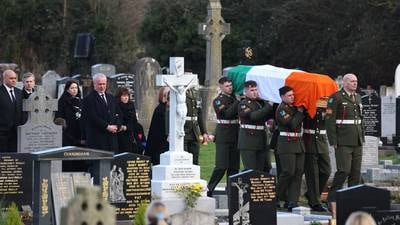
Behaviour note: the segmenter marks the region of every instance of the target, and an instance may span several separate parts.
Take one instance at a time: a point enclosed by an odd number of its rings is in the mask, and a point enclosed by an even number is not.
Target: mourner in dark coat
[[[121,115],[122,123],[121,127],[118,133],[118,141],[119,149],[118,153],[131,152],[138,153],[137,148],[136,142],[134,136],[134,129],[137,122],[136,111],[133,103],[130,99],[130,94],[128,88],[120,88],[117,93],[116,97],[116,101],[117,101],[121,111]]]
[[[2,77],[3,79],[3,83],[0,87],[0,117],[1,115],[0,124],[0,152],[17,152],[17,127],[22,124],[23,120],[22,113],[22,92],[20,89],[16,88],[17,76],[15,72],[11,70],[5,70]]]
[[[63,146],[80,146],[83,144],[81,128],[81,95],[77,81],[71,80],[66,83],[63,94],[58,101],[58,110],[55,116],[55,123],[63,126]]]
[[[149,155],[154,166],[160,163],[160,154],[168,150],[169,146],[168,138],[167,125],[166,120],[168,116],[167,113],[168,102],[169,88],[167,87],[162,87],[159,92],[159,104],[154,110],[152,118],[148,135],[147,148],[145,155]]]
[[[118,142],[117,133],[121,126],[120,117],[120,112],[119,107],[115,100],[114,96],[106,92],[107,82],[107,77],[103,74],[99,73],[94,75],[93,80],[94,90],[85,97],[84,96],[82,107],[82,113],[84,126],[84,136],[86,139],[86,146],[91,148],[116,152],[118,151]]]
[[[36,90],[34,89],[35,83],[35,77],[33,73],[29,72],[28,72],[24,74],[22,78],[23,87],[22,91],[23,99],[28,99],[31,94]],[[28,112],[23,112],[23,123],[21,124],[25,124],[27,122],[28,118]]]

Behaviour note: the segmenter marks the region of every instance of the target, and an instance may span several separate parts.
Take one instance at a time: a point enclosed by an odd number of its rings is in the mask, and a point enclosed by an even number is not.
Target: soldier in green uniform
[[[335,194],[337,190],[342,188],[344,183],[348,178],[348,186],[360,185],[361,177],[362,145],[364,141],[364,133],[362,123],[362,107],[360,95],[356,93],[357,85],[357,77],[353,74],[346,74],[343,78],[343,88],[339,91],[333,94],[328,100],[328,105],[326,115],[326,125],[329,143],[335,149],[335,153],[337,168],[328,196],[328,202],[335,202],[336,197]]]
[[[257,82],[250,80],[245,82],[244,86],[245,88],[245,98],[240,101],[239,108],[240,128],[239,132],[238,147],[239,148],[245,170],[250,169],[269,172],[271,166],[269,150],[267,146],[267,136],[265,122],[272,117],[272,107],[269,103],[258,98]]]
[[[227,171],[227,178],[232,175],[238,173],[240,165],[240,154],[237,147],[238,133],[239,129],[238,114],[238,106],[239,102],[232,93],[233,93],[232,81],[227,77],[223,77],[218,81],[221,92],[213,101],[213,106],[216,113],[217,123],[215,134],[216,151],[215,160],[215,166],[208,185],[208,196],[212,196],[212,193],[217,185]]]
[[[285,205],[289,211],[298,206],[297,202],[300,194],[301,183],[304,167],[304,146],[302,138],[302,122],[304,118],[304,107],[296,107],[293,105],[294,101],[294,93],[292,88],[284,85],[279,91],[282,101],[282,102],[278,107],[276,113],[276,119],[279,131],[279,135],[277,145],[277,152],[278,152],[281,165],[281,172],[278,180],[277,189],[277,196],[280,200],[284,200],[288,203]]]
[[[193,154],[193,164],[198,165],[199,151],[201,143],[208,142],[208,136],[205,127],[204,119],[203,119],[201,110],[202,104],[199,91],[194,88],[189,88],[186,93],[186,98],[187,112],[186,121],[184,127],[185,134],[184,141],[184,150],[188,152]]]
[[[313,211],[325,212],[328,210],[322,206],[320,196],[329,178],[331,171],[329,152],[326,134],[325,121],[326,109],[319,107],[314,118],[307,115],[303,123],[303,139],[306,151],[305,156],[305,174],[307,186],[307,191],[306,196],[310,206]],[[326,98],[324,102],[326,104]]]

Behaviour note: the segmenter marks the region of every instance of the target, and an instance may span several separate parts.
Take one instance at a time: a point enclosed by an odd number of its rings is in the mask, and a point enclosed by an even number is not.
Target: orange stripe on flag
[[[322,97],[326,97],[331,95],[337,91],[338,89],[336,82],[326,75],[317,74],[313,73],[301,72],[293,72],[287,77],[285,81],[285,85],[292,87],[294,89],[295,99],[295,104],[293,105],[299,106],[303,105],[307,110],[309,114],[312,118],[315,116],[317,109],[316,105],[318,100]]]

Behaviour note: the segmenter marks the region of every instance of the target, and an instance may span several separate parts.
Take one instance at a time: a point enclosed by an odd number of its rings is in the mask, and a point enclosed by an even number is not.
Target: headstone
[[[369,186],[365,185],[358,185],[349,188],[338,190],[336,193],[336,202],[337,210],[336,212],[337,224],[344,224],[348,217],[352,212],[361,211],[390,210],[390,191]]]
[[[362,162],[361,170],[364,171],[371,168],[378,168],[379,166],[378,148],[379,144],[379,138],[374,136],[365,136],[365,142],[363,143]]]
[[[42,85],[47,94],[52,98],[57,98],[57,87],[56,82],[62,77],[54,71],[50,70],[51,71],[48,71],[41,77]]]
[[[124,87],[128,89],[131,95],[130,96],[131,100],[134,101],[135,91],[135,75],[133,74],[126,74],[120,73],[122,74],[117,74],[110,77],[109,76],[108,83],[108,90],[115,96],[116,96],[118,89]]]
[[[218,80],[222,72],[222,41],[228,33],[230,35],[230,24],[225,22],[221,15],[221,11],[222,7],[220,1],[221,0],[209,0],[207,8],[207,17],[204,23],[200,23],[198,26],[198,34],[203,35],[203,36],[207,43],[206,52],[206,72],[205,85],[207,89],[204,95],[203,108],[204,108],[203,113],[207,122],[207,129],[212,131],[215,126],[215,120],[209,120],[212,119],[216,119],[214,115],[212,104],[213,99],[217,96],[217,86]]]
[[[92,180],[90,173],[80,172],[75,172],[71,173],[63,172],[62,173],[58,172],[59,173],[51,173],[51,183],[53,203],[54,211],[56,220],[56,224],[59,225],[60,223],[60,212],[62,207],[67,207],[68,203],[75,195],[75,191],[77,187],[84,187],[93,185]]]
[[[93,183],[88,177],[85,179],[81,177],[88,175],[78,174],[79,177],[72,175],[73,188],[76,186],[81,186],[82,183],[91,185],[92,183],[101,187],[101,195],[104,200],[108,200],[109,196],[109,176],[111,161],[113,158],[113,154],[109,152],[92,149],[68,146],[70,147],[67,147],[52,149],[31,153],[33,157],[35,168],[34,167],[33,192],[33,209],[34,213],[33,224],[48,225],[52,224],[55,225],[56,211],[57,204],[60,205],[64,204],[67,198],[71,193],[70,178],[64,179],[59,184],[57,190],[52,190],[52,186],[58,184],[52,182],[52,174],[54,174],[51,165],[53,161],[81,160],[91,164],[90,172],[90,176],[93,177]],[[54,200],[53,198],[52,191],[57,191]],[[79,185],[75,184],[79,181]]]
[[[362,107],[363,115],[363,119],[364,131],[366,136],[370,136],[381,137],[381,100],[378,95],[374,91],[373,93],[362,95],[362,101],[363,109]]]
[[[139,122],[141,123],[144,129],[145,133],[147,133],[150,126],[151,120],[151,116],[158,103],[158,90],[155,83],[156,75],[161,73],[161,68],[159,64],[155,59],[151,58],[142,58],[137,60],[134,66],[135,82],[134,81],[135,89],[135,104]]]
[[[228,188],[229,186],[229,225],[262,225],[266,224],[273,225],[277,225],[276,205],[275,177],[259,171],[248,170],[248,171],[243,172],[229,177]]]
[[[396,133],[396,98],[395,98],[391,96],[383,96],[385,97],[381,97],[381,128],[381,136],[386,138],[382,140],[384,140],[384,144],[391,145],[393,144],[393,137]]]
[[[331,169],[331,173],[329,179],[332,180],[333,180],[334,176],[335,172],[336,174],[337,169],[335,153],[335,149],[331,146],[330,145],[328,146],[329,150],[329,154]]]
[[[102,196],[102,191],[97,187],[81,187],[77,189],[77,193],[76,197],[72,200],[66,208],[62,208],[61,215],[61,225],[116,225],[115,214],[115,208],[108,203]]]
[[[27,153],[51,148],[62,147],[62,127],[53,123],[53,112],[57,110],[57,101],[47,94],[42,86],[36,86],[36,91],[27,99],[23,101],[23,111],[28,111],[28,120],[25,124],[18,127],[18,152]]]
[[[377,225],[399,225],[400,223],[400,210],[378,210],[374,212],[373,211],[372,215]]]
[[[101,73],[107,76],[108,77],[112,77],[110,76],[115,75],[116,71],[115,66],[110,64],[96,64],[91,67],[91,76],[93,77],[95,74],[100,73]]]
[[[76,80],[77,80],[80,85],[82,89],[82,97],[85,97],[93,88],[92,82],[92,78],[90,76],[86,75],[83,75],[77,74],[71,77]]]
[[[0,195],[2,200],[8,205],[14,201],[19,208],[27,206],[33,209],[32,200],[32,193],[33,173],[33,159],[31,155],[26,153],[0,153]]]
[[[400,96],[400,64],[396,67],[395,74],[395,82],[394,86],[395,90],[395,97],[396,97]]]
[[[134,221],[136,212],[141,202],[150,203],[151,197],[151,189],[150,185],[151,173],[151,163],[149,158],[145,156],[129,153],[123,153],[115,156],[113,162],[111,163],[109,191],[109,202],[115,206],[117,219],[119,221]]]
[[[210,216],[209,214],[195,210],[188,210],[183,212],[172,215],[170,221],[171,219],[171,224],[188,225],[196,224],[207,225],[212,225],[216,224],[214,216]]]

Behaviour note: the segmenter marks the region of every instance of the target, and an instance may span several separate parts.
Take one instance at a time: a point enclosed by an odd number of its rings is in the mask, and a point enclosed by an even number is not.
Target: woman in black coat
[[[169,87],[162,87],[159,92],[159,104],[154,110],[151,122],[147,139],[147,149],[145,155],[150,156],[152,161],[153,165],[158,165],[160,162],[160,154],[168,150],[169,146],[167,129],[166,120],[168,118],[167,111],[168,103]]]
[[[63,133],[62,146],[82,146],[83,144],[81,128],[81,95],[77,81],[73,80],[70,80],[66,82],[63,94],[58,101],[58,110],[55,115],[55,123],[63,126]]]
[[[134,104],[130,99],[130,91],[126,88],[120,88],[117,93],[116,100],[120,108],[122,114],[120,117],[122,120],[122,124],[120,129],[118,133],[118,141],[119,151],[116,153],[130,152],[137,153],[137,147],[134,135],[134,130],[137,125],[137,121],[136,112]]]

